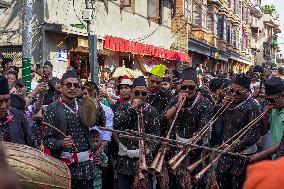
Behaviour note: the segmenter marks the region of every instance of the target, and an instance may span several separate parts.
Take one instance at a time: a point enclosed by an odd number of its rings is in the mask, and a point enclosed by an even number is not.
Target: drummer
[[[10,101],[9,88],[8,81],[5,77],[1,76],[0,77],[0,140],[19,144],[25,144],[30,146],[34,146],[34,141],[31,136],[31,133],[28,126],[27,121],[22,111],[10,106]],[[13,104],[16,106],[20,106],[18,105],[25,107],[25,103],[24,105],[18,102]],[[23,98],[22,102],[26,103],[25,102]]]
[[[79,111],[81,108],[81,102],[75,98],[77,94],[76,91],[80,86],[77,75],[74,71],[67,71],[63,76],[60,83],[61,85],[62,97],[57,100],[48,106],[43,119],[43,121],[65,133],[67,137],[63,138],[58,132],[46,127],[44,131],[44,145],[51,150],[51,155],[65,162],[68,166],[71,173],[72,185],[72,189],[89,189],[93,188],[93,184],[95,177],[95,165],[91,159],[91,155],[93,148],[88,127],[84,126],[79,116]]]

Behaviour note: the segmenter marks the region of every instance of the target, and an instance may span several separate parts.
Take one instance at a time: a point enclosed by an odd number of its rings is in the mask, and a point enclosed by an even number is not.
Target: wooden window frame
[[[200,28],[201,30],[202,26],[202,22],[203,6],[203,0],[196,0],[192,2],[192,27],[195,28]],[[194,12],[194,7],[195,3],[199,8],[200,9],[199,14],[199,25],[197,26],[198,25],[193,25],[194,23],[193,24],[194,20],[194,16],[195,10]]]
[[[122,10],[130,13],[133,14],[135,13],[135,0],[120,0],[120,9]],[[126,1],[128,2],[125,6],[124,2]]]
[[[206,30],[215,35],[217,31],[215,31],[215,26],[216,28],[215,23],[216,25],[215,20],[215,16],[216,12],[215,8],[216,9],[215,7],[208,7],[206,16],[207,21],[206,22]],[[208,24],[207,26],[208,22],[208,18],[210,14],[212,21],[211,19],[212,25],[212,26],[211,30],[208,30]],[[212,10],[210,11],[208,11],[210,9],[208,8],[212,8]]]
[[[191,22],[192,20],[192,2],[193,4],[192,0],[184,0],[184,15],[187,19],[188,20]]]
[[[155,11],[155,12],[152,13],[158,13],[154,15],[156,16],[149,15],[151,16],[148,15],[149,14],[148,11],[148,5],[149,7],[148,2],[148,0],[147,0],[147,16],[148,20],[159,23],[161,22],[161,12],[162,6],[161,8],[162,3],[161,0],[155,0],[156,2],[156,7],[157,7]]]

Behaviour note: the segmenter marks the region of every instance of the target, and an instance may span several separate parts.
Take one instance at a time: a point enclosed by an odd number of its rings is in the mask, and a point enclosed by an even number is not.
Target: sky
[[[278,42],[280,47],[282,51],[282,54],[284,54],[284,1],[282,0],[262,0],[261,3],[263,5],[270,4],[274,4],[277,12],[279,13],[280,22],[280,26],[282,33],[278,34]]]

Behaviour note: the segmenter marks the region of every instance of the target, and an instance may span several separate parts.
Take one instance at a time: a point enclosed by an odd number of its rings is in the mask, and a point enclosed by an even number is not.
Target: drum
[[[67,165],[59,160],[47,155],[40,151],[34,148],[24,145],[3,142],[3,147],[5,151],[6,158],[9,165],[16,173],[18,175],[21,186],[22,189],[71,189],[71,176]]]
[[[88,127],[91,127],[95,125],[97,118],[97,107],[98,105],[96,101],[89,96],[86,96],[83,100],[81,109],[80,113],[80,117],[83,124]]]

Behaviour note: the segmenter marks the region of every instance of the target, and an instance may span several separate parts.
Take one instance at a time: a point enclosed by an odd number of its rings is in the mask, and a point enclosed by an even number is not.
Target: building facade
[[[265,18],[260,8],[261,4],[260,0],[134,0],[102,0],[93,2],[93,21],[91,25],[98,37],[98,60],[100,68],[113,68],[121,66],[148,71],[154,64],[163,63],[168,67],[181,69],[185,66],[195,66],[202,63],[208,72],[216,72],[220,70],[224,73],[235,72],[244,72],[254,63],[266,62],[258,59],[258,52],[262,52],[262,48],[266,48],[261,35],[265,34],[258,23],[264,23]],[[41,64],[47,60],[51,60],[54,65],[55,75],[60,77],[69,65],[76,68],[83,78],[87,78],[90,67],[88,57],[88,42],[86,24],[82,19],[85,6],[85,0],[38,0],[33,2],[33,47],[32,51],[34,64]],[[21,53],[21,19],[22,6],[20,1],[10,0],[9,4],[5,6],[5,11],[0,16],[1,21],[0,26],[1,30],[0,53],[9,54]],[[273,32],[279,32],[279,27],[273,27]],[[266,22],[265,27],[272,23]],[[267,31],[267,36],[271,34]]]

